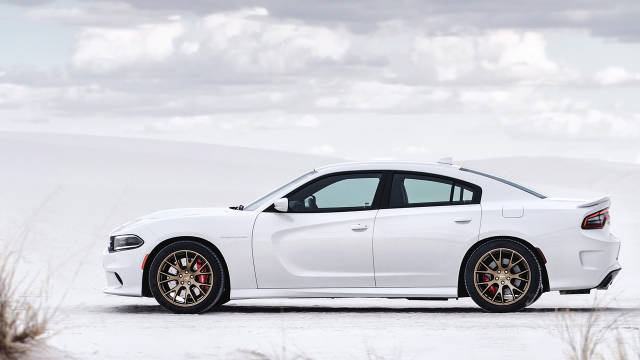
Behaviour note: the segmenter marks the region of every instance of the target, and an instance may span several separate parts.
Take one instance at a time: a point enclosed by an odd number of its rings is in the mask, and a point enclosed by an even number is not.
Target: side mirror
[[[274,209],[280,212],[287,212],[289,207],[289,202],[287,198],[282,198],[274,202]]]

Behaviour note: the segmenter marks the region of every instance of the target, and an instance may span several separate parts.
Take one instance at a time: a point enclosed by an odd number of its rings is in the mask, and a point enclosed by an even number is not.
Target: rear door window
[[[411,207],[466,204],[477,202],[480,199],[476,195],[477,190],[466,184],[459,183],[452,179],[445,179],[433,176],[414,174],[393,174],[389,206],[393,208],[404,207]]]

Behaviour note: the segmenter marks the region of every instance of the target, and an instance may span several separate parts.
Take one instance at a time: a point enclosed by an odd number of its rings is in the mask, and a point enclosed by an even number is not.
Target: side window
[[[453,181],[425,175],[403,174],[395,174],[393,177],[390,200],[390,207],[394,208],[403,207],[431,206],[436,205],[463,204],[472,203],[474,199],[474,192],[473,188]]]
[[[426,176],[403,174],[396,174],[393,178],[390,202],[390,207],[399,207],[441,204],[450,202],[453,182]]]
[[[456,184],[454,188],[452,199],[452,203],[470,203],[473,201],[474,193],[473,189],[463,185]]]
[[[382,177],[381,173],[361,173],[357,174],[344,174],[327,177],[304,186],[293,193],[289,195],[289,207],[292,212],[318,212],[358,210],[364,210],[371,209]]]

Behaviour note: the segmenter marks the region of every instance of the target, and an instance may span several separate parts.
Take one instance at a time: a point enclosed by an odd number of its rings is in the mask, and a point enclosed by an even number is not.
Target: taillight
[[[608,208],[589,215],[584,219],[582,225],[582,229],[599,229],[604,227],[607,221],[610,217]]]

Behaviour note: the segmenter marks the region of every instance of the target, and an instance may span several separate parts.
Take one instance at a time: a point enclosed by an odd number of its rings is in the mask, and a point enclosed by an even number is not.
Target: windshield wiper
[[[235,210],[239,210],[242,211],[244,209],[244,205],[237,205],[239,206],[234,206],[228,208]]]

